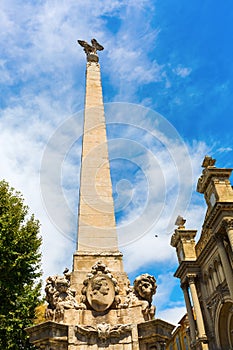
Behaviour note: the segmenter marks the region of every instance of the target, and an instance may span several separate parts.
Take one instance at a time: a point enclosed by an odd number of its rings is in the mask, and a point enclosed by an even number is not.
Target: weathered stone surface
[[[86,74],[86,88],[84,132],[83,141],[82,160],[80,200],[79,209],[78,246],[78,251],[88,250],[92,251],[101,249],[118,251],[118,245],[112,191],[108,154],[106,131],[103,104],[102,91],[100,75],[100,68],[98,64],[88,62]],[[97,106],[102,106],[99,108],[94,108]]]
[[[30,338],[30,342],[34,344],[39,349],[53,349],[53,348],[57,350],[68,350],[68,325],[61,324],[50,321],[25,329],[28,334]]]

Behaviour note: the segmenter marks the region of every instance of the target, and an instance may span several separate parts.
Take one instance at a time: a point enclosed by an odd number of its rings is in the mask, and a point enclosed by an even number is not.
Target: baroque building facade
[[[207,209],[199,240],[195,243],[196,230],[190,230],[185,228],[185,221],[182,217],[178,217],[176,223],[178,227],[175,231],[171,239],[171,245],[176,248],[179,265],[174,275],[180,279],[181,285],[184,295],[190,326],[191,348],[196,349],[225,350],[233,349],[233,190],[229,179],[233,169],[217,168],[215,165],[215,160],[208,156],[206,156],[202,164],[203,170],[202,174],[198,180],[197,187],[197,191],[203,194],[207,205]]]
[[[95,350],[100,349],[123,350],[164,350],[174,328],[172,324],[155,318],[155,308],[152,304],[152,299],[157,287],[155,278],[147,273],[137,277],[131,286],[123,266],[122,255],[118,248],[118,243],[114,211],[108,152],[99,60],[97,50],[102,51],[103,47],[93,38],[90,45],[84,41],[77,41],[84,49],[87,58],[86,75],[86,86],[84,120],[79,201],[77,249],[73,256],[73,268],[71,272],[66,269],[62,275],[49,276],[46,281],[46,298],[48,305],[46,311],[46,321],[27,329],[30,340],[39,350]]]
[[[171,339],[167,342],[166,349],[167,350],[191,350],[190,337],[190,330],[188,316],[186,313],[178,323],[178,326],[173,330]]]

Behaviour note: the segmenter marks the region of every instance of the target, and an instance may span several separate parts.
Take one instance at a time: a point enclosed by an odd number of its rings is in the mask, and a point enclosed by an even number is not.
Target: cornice
[[[182,261],[174,274],[174,276],[181,279],[181,283],[183,283],[186,279],[187,275],[193,274],[197,275],[200,273],[200,269],[197,263],[197,261],[193,261],[189,260],[190,261]]]
[[[120,252],[118,251],[112,251],[108,250],[110,251],[93,251],[95,252],[89,251],[76,251],[74,254],[74,256],[81,256],[86,257],[84,256],[103,257],[121,257],[124,255]]]
[[[194,239],[196,235],[197,231],[197,230],[180,229],[176,229],[174,233],[171,238],[171,243],[170,243],[172,247],[176,247],[180,241],[184,243],[188,241],[195,241]]]
[[[197,257],[199,257],[205,247],[215,232],[216,233],[220,232],[224,233],[225,231],[226,226],[227,222],[230,226],[231,225],[233,218],[233,202],[217,202],[212,210],[209,214],[205,219],[203,226],[202,232],[199,240],[196,245],[196,251]]]
[[[216,178],[220,180],[224,180],[229,179],[230,175],[231,175],[232,169],[230,168],[217,168],[213,166],[209,167],[208,167],[203,170],[202,174],[198,180],[197,187],[197,191],[200,193],[204,193],[206,190],[210,182],[213,178]]]
[[[203,228],[211,228],[211,225],[212,227],[215,220],[216,222],[216,220],[223,210],[225,211],[229,210],[232,211],[232,218],[233,216],[233,202],[216,202],[216,203],[213,208],[205,219],[203,226]]]

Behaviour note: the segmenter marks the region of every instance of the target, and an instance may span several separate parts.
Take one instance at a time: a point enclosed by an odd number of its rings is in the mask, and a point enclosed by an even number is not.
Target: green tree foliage
[[[33,320],[35,317],[35,308],[40,302],[40,294],[41,284],[39,280],[41,275],[40,266],[41,253],[40,252],[41,239],[39,236],[39,222],[32,216],[28,217],[28,207],[24,205],[24,201],[20,193],[9,187],[8,183],[4,181],[0,181],[0,349],[9,350],[15,350],[22,349],[27,350],[35,348],[29,342],[26,335],[25,328],[32,325]]]

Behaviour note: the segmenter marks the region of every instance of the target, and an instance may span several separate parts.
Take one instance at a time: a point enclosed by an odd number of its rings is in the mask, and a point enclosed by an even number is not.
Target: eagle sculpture
[[[104,47],[98,43],[96,39],[92,39],[91,42],[92,45],[89,44],[85,41],[81,40],[77,40],[80,45],[84,48],[84,51],[87,55],[92,54],[97,54],[97,50],[101,51],[102,49],[103,51]]]

